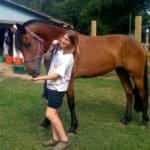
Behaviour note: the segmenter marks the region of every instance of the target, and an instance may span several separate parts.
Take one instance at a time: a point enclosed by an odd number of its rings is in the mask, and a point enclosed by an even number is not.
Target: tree
[[[90,26],[91,20],[96,20],[97,22],[97,28],[98,34],[108,34],[119,33],[123,33],[127,34],[129,29],[129,24],[130,14],[132,14],[132,27],[134,24],[134,17],[137,15],[142,15],[143,17],[144,23],[146,23],[149,18],[149,17],[146,13],[145,9],[149,4],[149,0],[62,0],[39,0],[38,4],[36,0],[16,0],[16,1],[26,5],[35,9],[49,14],[62,19],[70,23],[74,26],[76,30],[82,33],[89,34],[90,32]]]
[[[132,28],[134,28],[134,17],[137,15],[141,15],[141,11],[145,10],[145,4],[148,3],[148,0],[97,0],[73,0],[75,1],[70,0],[66,0],[59,2],[53,1],[51,12],[56,15],[60,18],[62,18],[67,21],[73,24],[76,29],[81,32],[86,34],[90,33],[90,23],[93,19],[97,21],[97,28],[98,34],[108,34],[119,33],[123,33],[127,34],[129,31],[129,22],[131,12],[132,14]],[[143,20],[145,20],[146,16],[143,12],[141,16],[144,16]]]

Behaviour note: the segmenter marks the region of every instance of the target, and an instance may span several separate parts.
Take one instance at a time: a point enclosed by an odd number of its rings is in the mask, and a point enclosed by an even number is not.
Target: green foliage
[[[149,19],[149,18],[150,17],[145,14],[145,9],[148,5],[149,4],[148,0],[62,0],[64,1],[58,0],[39,0],[37,4],[37,0],[15,0],[18,2],[38,10],[49,14],[62,19],[74,25],[75,29],[82,33],[89,34],[90,30],[91,20],[96,20],[97,22],[97,30],[98,34],[108,34],[119,33],[123,33],[127,34],[129,29],[129,25],[130,13],[132,14],[132,28],[134,28],[134,19],[135,15],[140,15],[142,14],[145,25]]]

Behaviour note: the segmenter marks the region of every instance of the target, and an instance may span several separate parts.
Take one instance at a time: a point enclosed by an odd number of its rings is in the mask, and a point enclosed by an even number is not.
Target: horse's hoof
[[[118,121],[119,126],[122,127],[126,127],[126,125],[120,121],[119,123]]]
[[[38,131],[42,132],[47,131],[48,128],[47,128],[40,126],[38,127]]]
[[[146,126],[142,125],[139,127],[143,130],[147,128]]]
[[[140,126],[141,129],[146,129],[148,127],[148,123],[143,121],[142,122]]]
[[[123,124],[124,126],[128,125],[129,121],[126,119],[124,118],[120,120],[120,124]]]
[[[68,130],[68,134],[71,135],[75,135],[76,133],[76,132],[75,128],[71,128]]]

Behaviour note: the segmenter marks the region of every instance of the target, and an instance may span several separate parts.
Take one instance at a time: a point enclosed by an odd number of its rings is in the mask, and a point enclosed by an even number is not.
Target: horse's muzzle
[[[37,76],[40,74],[38,73],[34,70],[30,70],[28,71],[27,71],[30,76],[31,74],[32,78],[38,77]]]

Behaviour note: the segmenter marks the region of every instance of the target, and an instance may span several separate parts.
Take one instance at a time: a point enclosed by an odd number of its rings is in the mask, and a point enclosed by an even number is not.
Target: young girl
[[[60,47],[57,47],[57,51],[53,53],[51,64],[49,70],[48,75],[36,77],[37,78],[33,78],[34,81],[41,80],[47,80],[48,100],[48,102],[46,110],[46,117],[50,120],[51,124],[52,134],[52,139],[48,141],[42,143],[44,147],[45,146],[54,146],[54,150],[65,150],[68,145],[68,138],[67,134],[66,134],[62,123],[58,115],[58,109],[62,104],[62,102],[64,95],[68,88],[69,81],[71,77],[71,73],[74,61],[74,59],[73,52],[76,50],[78,38],[77,40],[77,33],[71,30],[68,30],[60,39],[59,41],[54,40],[53,44],[56,44]]]

